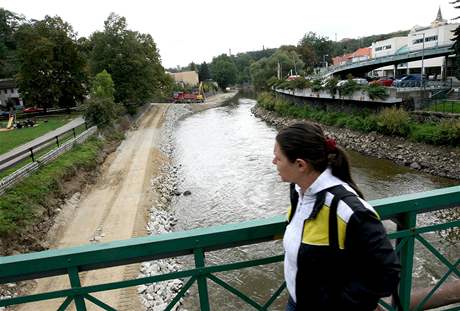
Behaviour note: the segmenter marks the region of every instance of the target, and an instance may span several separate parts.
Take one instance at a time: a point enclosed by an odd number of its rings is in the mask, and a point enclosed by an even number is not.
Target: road
[[[155,194],[151,190],[150,179],[164,158],[157,148],[160,128],[169,105],[152,105],[144,115],[136,129],[129,132],[126,138],[115,152],[106,159],[102,175],[98,181],[88,192],[83,194],[77,208],[70,211],[62,211],[66,216],[66,224],[52,234],[57,237],[52,244],[52,248],[62,248],[86,244],[126,239],[146,234],[145,227],[147,213]],[[139,275],[139,264],[80,273],[82,285],[89,285],[135,278]],[[95,296],[118,310],[141,310],[136,287],[121,290],[116,290],[95,294]],[[68,288],[70,283],[67,277],[37,279],[36,287],[33,293],[39,293],[54,290]],[[57,310],[64,299],[57,299],[43,302],[24,304],[18,311]],[[90,302],[86,302],[88,310],[101,310]],[[72,303],[72,311],[75,309]]]

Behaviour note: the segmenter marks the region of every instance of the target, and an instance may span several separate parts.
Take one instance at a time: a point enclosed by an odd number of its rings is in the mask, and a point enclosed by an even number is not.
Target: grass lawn
[[[442,102],[435,104],[434,104],[427,108],[426,110],[430,111],[443,112],[456,113],[460,113],[460,101],[444,101],[446,102]]]
[[[64,125],[77,116],[73,113],[72,115],[68,115],[45,118],[37,118],[37,122],[38,126],[31,128],[25,128],[17,129],[10,131],[0,131],[0,155],[16,147],[34,139],[48,132],[58,128]],[[1,122],[2,127],[6,127],[6,122]]]

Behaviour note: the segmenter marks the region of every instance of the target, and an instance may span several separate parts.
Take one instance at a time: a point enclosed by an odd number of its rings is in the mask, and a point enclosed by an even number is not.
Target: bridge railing
[[[86,310],[86,303],[90,301],[105,310],[116,310],[105,302],[96,298],[93,293],[175,279],[188,279],[165,310],[171,310],[195,282],[198,284],[198,292],[201,310],[210,310],[209,303],[207,281],[213,281],[258,310],[267,310],[285,288],[285,284],[281,281],[279,287],[265,303],[259,303],[215,275],[218,272],[223,272],[282,261],[283,255],[216,265],[206,265],[205,254],[210,251],[263,242],[281,238],[285,229],[285,217],[277,216],[272,218],[171,233],[154,236],[142,237],[102,244],[96,244],[64,249],[60,249],[0,258],[0,283],[4,283],[62,275],[68,275],[70,283],[67,289],[0,300],[0,307],[44,300],[60,298],[64,300],[58,310],[64,310],[74,301],[77,311]],[[437,224],[417,227],[416,219],[418,214],[460,206],[460,186],[437,190],[372,201],[373,206],[377,209],[382,219],[393,219],[397,224],[397,231],[390,233],[389,237],[397,240],[396,245],[403,266],[400,287],[400,296],[405,310],[409,310],[411,290],[415,240],[418,241],[439,259],[441,263],[447,267],[447,271],[414,310],[422,310],[423,306],[433,294],[451,274],[460,278],[458,267],[460,259],[451,262],[427,240],[423,237],[424,233],[460,227],[460,220],[456,218]],[[80,273],[85,271],[171,257],[184,255],[193,255],[195,268],[158,275],[109,283],[86,286],[81,286]],[[388,310],[396,310],[388,303],[381,300],[381,306]]]

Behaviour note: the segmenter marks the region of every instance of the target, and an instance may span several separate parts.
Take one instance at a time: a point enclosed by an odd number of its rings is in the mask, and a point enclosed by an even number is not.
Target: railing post
[[[75,139],[76,137],[76,135],[75,128],[72,128],[73,136]]]
[[[29,148],[31,154],[32,162],[35,162],[33,150],[32,146],[31,148]]]
[[[209,305],[209,301],[208,294],[206,277],[200,274],[197,278],[198,287],[201,311],[208,311],[210,310]],[[205,267],[205,256],[202,248],[195,248],[194,251],[195,264],[196,268],[201,268]]]
[[[59,140],[58,136],[54,137],[56,138],[56,142],[58,147],[59,147]]]
[[[77,267],[69,267],[68,269],[68,273],[70,281],[71,287],[74,288],[80,288],[81,286]],[[74,299],[77,311],[87,311],[84,299],[82,295],[78,294],[78,295],[74,296]]]
[[[399,294],[403,310],[409,310],[410,302],[411,298],[412,278],[413,263],[415,236],[410,236],[405,244],[400,251],[400,259],[402,267],[401,274],[401,278],[399,288]],[[416,213],[410,212],[402,215],[398,218],[399,222],[397,228],[398,232],[400,230],[415,229],[416,225]],[[397,245],[402,242],[399,238],[396,242]]]

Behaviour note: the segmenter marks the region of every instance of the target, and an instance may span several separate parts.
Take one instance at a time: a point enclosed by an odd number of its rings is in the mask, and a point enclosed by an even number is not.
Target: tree
[[[281,78],[285,79],[290,72],[300,74],[304,74],[304,64],[297,53],[293,50],[285,49],[280,48],[268,58],[263,58],[251,64],[250,69],[251,77],[253,84],[256,89],[266,89],[269,87],[268,82],[272,77],[277,77],[279,67],[280,69]]]
[[[198,74],[199,76],[199,81],[205,81],[210,79],[210,75],[209,68],[206,62],[203,62],[200,66]]]
[[[211,75],[214,81],[216,81],[221,89],[225,89],[228,86],[236,82],[237,70],[235,65],[230,57],[225,54],[223,54],[214,58],[211,64]]]
[[[76,42],[76,37],[71,26],[59,17],[51,17],[47,16],[41,21],[35,21],[30,24],[23,24],[16,33],[18,44],[18,53],[20,64],[18,79],[19,89],[23,97],[29,105],[35,105],[46,109],[52,107],[71,107],[82,101],[86,93],[87,77],[85,70],[85,61],[79,52]]]
[[[13,77],[17,74],[19,67],[17,60],[17,45],[15,37],[15,34],[21,24],[25,23],[25,18],[7,10],[0,8],[0,78],[9,78]]]
[[[90,98],[86,103],[84,111],[84,117],[86,121],[97,125],[101,128],[109,127],[113,125],[113,121],[116,119],[118,110],[114,101],[114,85],[110,74],[104,70],[97,74],[93,80],[90,94]]]
[[[131,111],[135,110],[136,105],[142,104],[155,98],[170,95],[164,93],[168,87],[166,84],[170,83],[162,66],[161,67],[160,56],[153,38],[148,34],[143,34],[133,31],[127,29],[126,19],[113,13],[112,12],[104,24],[104,32],[94,32],[90,38],[92,49],[90,55],[90,67],[93,74],[100,72],[105,69],[112,77],[115,87],[115,101],[122,103]]]
[[[333,56],[333,43],[328,38],[324,37],[318,36],[313,32],[309,32],[300,40],[297,47],[297,51],[300,57],[305,64],[307,70],[310,71],[315,67],[322,66],[323,64],[323,60],[325,55]]]

